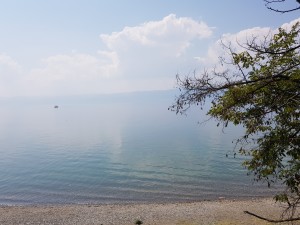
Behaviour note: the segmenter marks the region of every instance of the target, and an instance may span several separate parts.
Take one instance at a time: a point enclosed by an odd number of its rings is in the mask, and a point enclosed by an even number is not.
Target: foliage
[[[225,127],[230,122],[236,125],[242,125],[245,129],[245,134],[237,140],[237,145],[241,154],[249,156],[244,165],[254,176],[257,181],[266,181],[269,187],[276,182],[283,183],[287,187],[285,191],[275,196],[276,199],[288,203],[288,209],[293,209],[299,204],[300,198],[300,90],[300,53],[299,33],[300,23],[295,23],[290,30],[280,28],[276,34],[267,36],[262,42],[258,42],[255,38],[243,45],[244,51],[237,53],[232,48],[227,46],[231,60],[230,64],[233,68],[219,72],[215,69],[211,72],[205,72],[199,76],[181,78],[177,76],[178,85],[181,91],[175,103],[169,108],[177,113],[185,113],[191,105],[203,105],[207,99],[212,100],[212,105],[207,114],[214,118]]]

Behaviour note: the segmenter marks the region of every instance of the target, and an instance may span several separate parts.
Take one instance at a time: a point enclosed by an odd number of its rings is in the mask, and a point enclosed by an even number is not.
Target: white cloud
[[[9,96],[13,93],[19,91],[18,85],[21,78],[22,71],[22,67],[11,57],[6,54],[0,54],[0,96]]]
[[[100,77],[107,77],[114,73],[118,66],[118,59],[116,55],[112,52],[107,52],[101,51],[98,56],[93,56],[88,54],[84,54],[76,53],[68,55],[60,55],[52,56],[44,60],[43,61],[45,65],[43,68],[35,69],[31,71],[31,76],[30,78],[34,80],[45,79],[45,78],[49,81],[65,80],[74,79],[92,79]]]
[[[20,65],[11,57],[5,54],[0,54],[0,77],[2,81],[8,81],[6,82],[12,81],[21,73],[22,69]]]
[[[193,58],[187,59],[186,53],[194,40],[199,40],[210,37],[212,33],[212,28],[208,27],[204,22],[199,22],[190,18],[178,17],[172,14],[160,20],[147,22],[135,27],[125,27],[122,31],[109,34],[100,34],[100,40],[105,44],[106,49],[98,50],[97,55],[82,54],[76,51],[71,54],[51,56],[45,59],[42,67],[33,69],[27,79],[27,82],[31,84],[26,92],[34,94],[33,89],[39,94],[56,95],[95,93],[106,93],[127,91],[168,89],[173,87],[176,70]]]
[[[76,53],[65,55],[58,55],[49,57],[43,60],[44,66],[41,68],[32,69],[27,77],[26,82],[31,85],[26,94],[33,94],[46,95],[62,95],[83,94],[87,94],[101,92],[104,83],[108,81],[111,75],[115,73],[118,68],[118,56],[113,52],[99,51],[97,55],[93,56],[88,54]]]
[[[219,39],[208,48],[207,54],[203,57],[199,56],[194,58],[204,66],[208,67],[215,66],[219,61],[220,56],[229,58],[229,56],[226,52],[226,48],[225,51],[222,45],[229,46],[236,52],[241,52],[246,50],[242,46],[249,41],[253,40],[254,37],[257,43],[264,40],[266,36],[267,38],[273,35],[278,32],[278,29],[272,29],[269,27],[256,27],[252,28],[246,29],[233,34],[227,33],[228,34],[223,34],[221,38]],[[285,29],[290,29],[296,22],[300,22],[300,18],[292,21],[288,23],[283,24],[281,27]]]
[[[1,69],[2,71],[3,67],[9,68],[15,70],[20,70],[20,67],[16,61],[9,56],[5,54],[0,54],[0,61]]]
[[[107,47],[107,51],[115,52],[118,56],[119,60],[119,68],[118,75],[119,79],[126,83],[126,89],[130,90],[153,89],[166,89],[174,87],[175,75],[180,69],[190,67],[193,63],[193,56],[189,55],[189,49],[193,46],[193,42],[200,41],[207,39],[213,34],[213,29],[203,22],[194,20],[186,17],[178,17],[174,14],[170,14],[161,20],[147,22],[135,27],[126,27],[119,32],[114,32],[111,34],[103,34],[99,36]]]
[[[198,67],[200,62],[201,66],[206,68],[217,63],[219,58],[223,51],[220,45],[221,39],[215,41],[212,45],[207,46],[207,41],[212,37],[213,29],[201,21],[197,21],[191,18],[181,17],[171,14],[160,20],[146,22],[134,27],[125,27],[122,31],[100,35],[100,41],[105,45],[105,49],[95,49],[95,54],[82,53],[78,50],[72,51],[68,54],[60,54],[47,57],[41,61],[41,66],[24,71],[18,62],[8,55],[0,54],[0,96],[27,95],[66,95],[87,94],[108,93],[128,91],[168,89],[174,87],[175,75],[178,72],[188,73]],[[236,39],[243,44],[249,37],[266,35],[271,29],[257,27],[238,32],[234,34],[223,34],[222,41],[236,43]],[[205,55],[195,57],[195,45],[209,49]],[[295,21],[282,25],[291,26]],[[241,48],[237,44],[235,48]]]
[[[291,29],[291,28],[295,23],[299,22],[300,24],[300,18],[298,18],[288,23],[284,23],[281,27],[284,29]]]
[[[248,41],[252,40],[254,37],[259,39],[264,37],[268,35],[271,31],[271,29],[266,27],[265,28],[257,27],[253,27],[255,28],[246,29],[234,34],[226,33],[228,34],[223,34],[221,38],[219,39],[208,48],[207,54],[203,57],[195,57],[196,61],[197,60],[203,65],[207,67],[211,66],[215,66],[219,61],[219,57],[221,56],[226,58],[230,56],[229,55],[228,52],[226,48],[230,46],[235,52],[240,52],[245,50],[242,46]],[[225,48],[223,47],[226,46]]]
[[[119,51],[117,52],[128,51],[133,46],[140,46],[152,48],[160,48],[163,50],[168,50],[168,53],[172,56],[180,56],[190,45],[192,40],[197,39],[207,38],[211,36],[212,32],[212,28],[208,27],[204,22],[199,22],[187,17],[181,17],[177,18],[175,14],[171,14],[159,21],[151,21],[135,27],[125,27],[122,31],[113,33],[109,35],[107,34],[101,34],[100,37],[109,49]]]

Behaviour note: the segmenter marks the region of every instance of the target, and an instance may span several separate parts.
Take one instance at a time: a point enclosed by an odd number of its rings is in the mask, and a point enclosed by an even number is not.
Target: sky
[[[266,8],[263,0],[242,1],[238,0],[217,1],[205,0],[109,0],[45,0],[41,1],[31,0],[0,0],[0,97],[33,96],[63,96],[86,95],[172,89],[176,86],[175,78],[176,74],[187,75],[195,71],[201,71],[218,63],[218,57],[221,53],[219,44],[221,39],[243,42],[252,35],[260,36],[285,24],[291,24],[299,19],[299,11],[284,14],[273,12]],[[288,0],[283,4],[273,6],[282,9],[297,6],[296,0]]]

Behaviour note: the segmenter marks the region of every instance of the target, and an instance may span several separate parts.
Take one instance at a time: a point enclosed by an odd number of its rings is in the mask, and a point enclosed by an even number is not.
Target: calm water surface
[[[242,134],[241,128],[229,128],[223,133],[212,120],[200,126],[197,122],[205,120],[204,113],[194,109],[186,116],[180,116],[167,110],[168,106],[173,102],[174,94],[167,92],[117,95],[112,96],[59,99],[34,100],[22,99],[2,101],[0,109],[0,204],[58,204],[81,203],[111,203],[188,201],[208,199],[215,199],[221,196],[231,198],[269,195],[268,189],[253,185],[252,177],[247,177],[239,158],[234,159],[231,153],[234,147],[232,140]],[[58,109],[53,109],[56,104],[60,105]],[[224,156],[229,152],[229,158]]]

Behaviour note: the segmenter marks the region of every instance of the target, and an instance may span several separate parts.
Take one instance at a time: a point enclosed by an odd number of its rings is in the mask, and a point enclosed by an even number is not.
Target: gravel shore
[[[206,225],[214,224],[215,225],[236,225],[240,224],[247,225],[256,225],[271,224],[244,213],[245,210],[267,217],[274,219],[280,219],[281,214],[283,209],[281,205],[277,204],[271,199],[235,200],[227,200],[223,199],[218,201],[206,201],[190,203],[143,204],[111,205],[73,205],[41,206],[0,206],[0,225],[10,224],[14,225],[23,224],[68,225],[133,225],[137,219],[142,220],[144,225]]]

